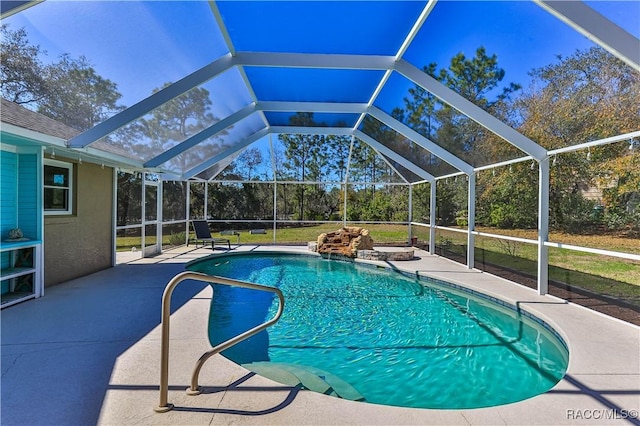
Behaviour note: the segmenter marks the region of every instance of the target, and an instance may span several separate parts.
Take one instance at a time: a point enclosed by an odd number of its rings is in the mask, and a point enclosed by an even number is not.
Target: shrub
[[[499,228],[513,228],[517,221],[517,217],[516,219],[517,212],[514,206],[510,204],[498,204],[500,205],[493,204],[491,208],[489,216],[490,220],[490,224]]]
[[[171,233],[169,237],[169,244],[173,246],[176,246],[185,244],[186,238],[186,233],[184,232],[180,232],[176,233]]]
[[[626,223],[625,216],[622,212],[616,209],[608,209],[605,213],[603,218],[604,222],[608,229],[613,230],[619,230],[623,229]]]
[[[599,224],[600,220],[599,215],[596,208],[598,204],[595,201],[583,198],[580,194],[571,194],[562,198],[562,202],[554,209],[552,208],[550,214],[550,225],[554,228],[573,233],[591,232]]]
[[[456,213],[455,221],[457,226],[464,227],[468,226],[468,211],[466,210],[461,210]]]

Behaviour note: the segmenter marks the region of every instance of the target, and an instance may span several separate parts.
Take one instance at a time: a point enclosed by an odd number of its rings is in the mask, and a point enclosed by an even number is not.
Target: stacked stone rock
[[[319,236],[317,242],[317,253],[334,254],[356,258],[358,250],[369,250],[373,249],[373,241],[367,229],[359,227],[344,227],[334,232],[324,233]]]

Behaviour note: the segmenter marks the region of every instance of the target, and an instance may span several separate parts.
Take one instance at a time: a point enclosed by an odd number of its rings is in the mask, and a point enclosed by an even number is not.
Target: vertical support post
[[[146,173],[141,171],[141,180],[142,178],[141,187],[142,192],[141,197],[141,256],[143,258],[147,256],[145,256],[146,242]]]
[[[186,218],[185,216],[186,222],[185,226],[186,232],[186,239],[185,244],[187,244],[188,246],[189,240],[190,226],[189,226],[191,214],[190,211],[190,202],[191,186],[190,188],[191,181],[186,181],[186,194],[185,201],[186,205],[185,208]]]
[[[548,294],[548,247],[544,244],[548,241],[549,233],[549,187],[550,183],[549,156],[539,162],[539,188],[538,199],[539,203],[538,218],[538,269],[537,273],[538,283],[538,294],[543,295]]]
[[[276,243],[277,221],[277,182],[274,177],[273,186],[273,241],[274,245]]]
[[[208,181],[205,181],[204,192],[204,198],[203,215],[204,215],[203,219],[208,222]]]
[[[429,247],[429,251],[431,255],[435,255],[436,226],[436,198],[437,194],[436,190],[437,180],[430,181],[430,228]]]
[[[156,209],[157,214],[156,217],[156,237],[157,247],[158,253],[162,253],[163,239],[163,201],[163,181],[161,177],[158,181],[156,189],[157,193],[157,197],[156,198],[157,202]]]
[[[347,189],[348,187],[346,181],[345,181],[343,185],[343,196],[344,200],[343,201],[343,227],[347,227]]]
[[[344,179],[343,184],[344,182],[343,203],[343,227],[346,227],[347,223],[347,209],[348,187],[348,179],[350,168],[351,160],[353,152],[353,149],[355,141],[355,138],[352,134],[350,144],[350,148],[348,156]]]
[[[39,212],[37,216],[37,235],[41,242],[40,246],[34,249],[37,256],[34,266],[36,267],[35,284],[38,289],[35,293],[44,296],[44,249],[45,245],[44,220],[44,195],[44,188],[41,183],[36,189],[37,195],[36,209]],[[41,148],[34,148],[37,153],[36,182],[44,182],[44,154],[45,146]],[[113,254],[112,261],[114,265],[116,257],[115,238],[113,239]],[[115,223],[115,214],[114,216],[114,225]],[[114,230],[115,233],[115,225]]]
[[[475,244],[475,236],[473,232],[475,229],[475,215],[476,181],[476,177],[475,172],[468,175],[468,218],[467,253],[467,265],[468,269],[474,269]]]
[[[34,294],[38,297],[44,296],[44,249],[45,245],[44,220],[44,208],[43,195],[44,189],[42,183],[36,186],[36,211],[38,212],[36,221],[37,237],[41,243],[33,248],[34,256],[34,262],[33,266],[36,270],[34,277]],[[32,148],[36,158],[36,182],[40,183],[44,182],[44,158],[45,146]],[[115,266],[115,237],[113,240],[112,262]],[[113,229],[115,233],[115,225]]]
[[[276,160],[275,151],[273,147],[272,135],[270,132],[269,137],[269,144],[271,156],[272,163],[273,183],[273,244],[277,243],[276,242],[277,224],[277,165]]]
[[[112,174],[113,188],[112,211],[112,266],[116,266],[117,262],[117,234],[118,194],[118,173],[115,167]]]
[[[34,265],[38,265],[36,271],[34,278],[34,293],[36,298],[44,296],[44,279],[43,275],[44,267],[44,245],[40,244],[33,247],[33,259]]]
[[[409,184],[408,209],[409,207],[408,216],[408,240],[410,245],[411,245],[412,237],[412,224],[413,220],[412,216],[413,206],[412,200],[413,186],[412,184]]]

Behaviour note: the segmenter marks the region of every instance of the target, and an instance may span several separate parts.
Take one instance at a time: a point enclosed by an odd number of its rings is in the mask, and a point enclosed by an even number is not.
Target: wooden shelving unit
[[[3,140],[0,144],[0,279],[1,286],[0,308],[4,308],[29,299],[44,296],[43,263],[44,250],[42,242],[43,234],[42,149],[38,146],[20,143],[10,144]],[[21,239],[11,239],[12,230],[18,228],[22,231]]]
[[[0,308],[4,308],[23,301],[42,295],[42,287],[41,272],[39,267],[40,263],[40,255],[41,245],[39,241],[30,241],[21,243],[3,242],[0,246],[0,254],[2,257],[2,269],[0,269],[1,291],[1,299]]]

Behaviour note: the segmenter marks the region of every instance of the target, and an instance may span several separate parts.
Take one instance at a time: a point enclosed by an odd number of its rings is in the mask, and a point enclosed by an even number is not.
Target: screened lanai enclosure
[[[91,106],[70,95],[74,106],[63,113],[45,101],[36,108],[82,131],[64,147],[70,156],[92,155],[116,169],[117,217],[114,227],[118,249],[148,254],[188,242],[191,219],[207,219],[213,232],[237,230],[240,244],[305,244],[320,233],[350,224],[369,228],[376,244],[417,245],[435,254],[536,287],[541,294],[549,292],[549,283],[564,291],[583,290],[640,310],[640,43],[640,3],[624,1],[315,1],[45,2],[3,13],[4,32],[23,28],[37,45],[49,46],[49,62],[66,53],[67,64],[82,64],[110,84],[110,96],[94,93]],[[82,91],[82,85],[69,83],[64,89]]]

